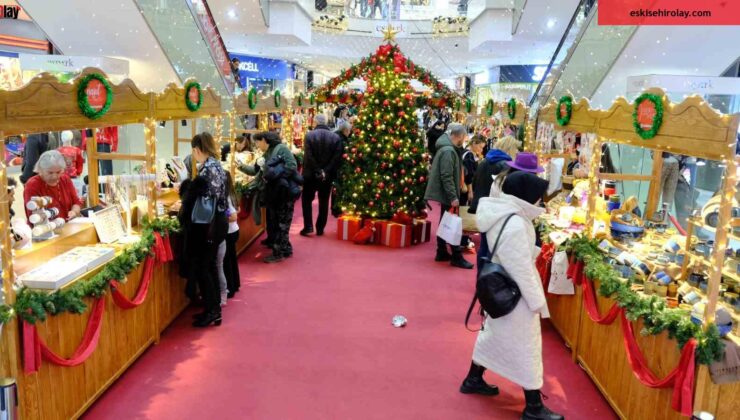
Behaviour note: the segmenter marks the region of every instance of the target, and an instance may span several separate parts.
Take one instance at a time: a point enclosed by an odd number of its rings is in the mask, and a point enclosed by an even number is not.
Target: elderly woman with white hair
[[[67,220],[80,216],[82,202],[78,195],[70,177],[65,173],[66,167],[66,162],[62,154],[56,150],[45,151],[39,158],[34,170],[37,174],[29,179],[25,184],[24,195],[24,202],[28,202],[33,196],[47,196],[52,198],[52,202],[49,207],[58,209],[60,218]],[[28,216],[30,216],[29,210],[26,210]]]

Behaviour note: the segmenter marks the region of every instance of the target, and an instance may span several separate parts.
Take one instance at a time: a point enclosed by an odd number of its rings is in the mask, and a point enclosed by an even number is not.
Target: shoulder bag
[[[501,236],[508,222],[516,214],[511,214],[505,220],[494,245],[488,257],[481,260],[481,267],[477,277],[476,286],[476,290],[472,301],[466,316],[465,325],[467,326],[470,316],[477,300],[480,302],[481,306],[488,316],[492,318],[500,318],[512,312],[518,303],[521,297],[521,293],[517,284],[508,274],[502,265],[491,261],[496,252]]]
[[[216,211],[216,201],[213,197],[200,195],[197,199],[192,211],[191,218],[192,223],[197,224],[211,224],[214,219]]]

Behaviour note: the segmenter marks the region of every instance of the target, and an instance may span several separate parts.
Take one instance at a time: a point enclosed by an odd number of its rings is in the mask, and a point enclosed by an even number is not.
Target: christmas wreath
[[[297,103],[299,107],[302,107],[303,105],[304,97],[302,93],[299,93],[297,99]]]
[[[201,87],[199,83],[195,81],[191,81],[186,84],[185,89],[185,102],[188,109],[193,112],[197,111],[201,107],[203,100],[203,96]],[[193,102],[190,98],[189,92],[193,88],[197,89],[198,95],[198,99],[197,103]]]
[[[489,99],[486,104],[486,113],[489,117],[493,115],[494,103],[495,102],[491,99]]]
[[[309,103],[312,107],[315,103],[315,99],[316,99],[314,94],[311,94],[309,97]]]
[[[469,113],[471,112],[472,108],[472,101],[470,98],[466,98],[465,104],[466,112]]]
[[[113,99],[113,92],[110,84],[102,74],[96,73],[91,73],[84,76],[80,81],[77,90],[78,105],[83,115],[91,119],[98,119],[108,112],[111,106]],[[87,89],[89,84],[92,80],[96,80],[103,85],[106,92],[106,99],[104,105],[98,111],[91,106],[87,93]]]
[[[458,99],[456,99],[455,102],[455,111],[459,112],[461,109],[461,101]]]
[[[663,112],[663,106],[661,97],[657,95],[648,93],[643,93],[634,101],[633,120],[633,125],[638,135],[644,139],[652,139],[657,133],[662,124]],[[638,110],[643,102],[645,100],[652,102],[654,106],[654,112],[650,126],[647,130],[643,128],[638,118]]]
[[[508,117],[512,120],[515,118],[516,114],[516,102],[515,98],[510,98],[510,99],[507,104],[507,111]]]
[[[276,90],[274,93],[274,102],[275,106],[279,108],[280,107],[281,99],[281,94],[279,90]]]
[[[560,99],[555,110],[556,116],[556,120],[561,127],[569,124],[572,114],[572,98],[569,96],[564,96],[560,98]],[[565,106],[565,115],[561,116],[561,109],[564,104]]]
[[[257,93],[255,88],[253,86],[248,92],[248,104],[249,108],[253,110],[256,107],[257,103]]]

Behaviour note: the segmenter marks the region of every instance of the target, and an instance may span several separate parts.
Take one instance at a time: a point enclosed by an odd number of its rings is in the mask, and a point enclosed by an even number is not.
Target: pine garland
[[[50,293],[23,287],[17,294],[16,301],[12,306],[5,304],[0,306],[0,322],[7,323],[17,314],[24,320],[32,324],[46,319],[48,315],[56,315],[66,312],[81,314],[88,308],[83,298],[90,297],[100,297],[107,293],[111,280],[125,282],[129,274],[144,261],[146,257],[152,254],[152,247],[155,241],[154,236],[155,232],[165,235],[179,230],[179,224],[176,218],[167,218],[155,219],[150,221],[145,218],[143,222],[143,230],[140,241],[126,248],[123,253],[113,259],[97,274],[86,280],[80,281],[67,288]]]
[[[697,361],[702,364],[708,365],[715,361],[721,360],[723,349],[718,330],[715,324],[710,324],[706,330],[692,322],[688,311],[676,308],[668,308],[663,299],[656,296],[643,296],[630,289],[630,281],[625,281],[619,277],[615,269],[604,261],[603,256],[598,249],[598,241],[581,236],[577,236],[567,241],[566,248],[570,255],[576,259],[585,263],[585,274],[589,279],[598,280],[600,284],[598,290],[599,295],[614,299],[619,306],[625,310],[626,317],[632,321],[642,318],[644,327],[641,332],[642,335],[657,335],[666,330],[670,338],[678,341],[679,349],[683,347],[690,338],[695,338],[698,344],[696,352]]]
[[[657,95],[648,93],[643,93],[634,101],[633,120],[633,125],[638,135],[644,139],[651,139],[656,136],[662,124],[663,112],[664,111],[661,97]],[[650,130],[644,130],[641,126],[638,120],[638,107],[644,100],[649,100],[654,104],[656,112],[653,118],[652,125]]]
[[[201,106],[203,101],[203,97],[202,90],[200,84],[196,81],[191,81],[186,84],[185,89],[185,102],[188,109],[192,112],[197,111]],[[189,96],[190,89],[194,87],[198,93],[198,102],[194,103]]]
[[[110,84],[102,74],[96,73],[91,73],[84,76],[80,81],[78,85],[77,92],[78,105],[83,115],[93,120],[101,117],[108,112],[112,104],[113,98],[113,92]],[[102,83],[106,92],[106,102],[100,110],[96,110],[91,107],[88,96],[86,92],[89,82],[94,79]]]

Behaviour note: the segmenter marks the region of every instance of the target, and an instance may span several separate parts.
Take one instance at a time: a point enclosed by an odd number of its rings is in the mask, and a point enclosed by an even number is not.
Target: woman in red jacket
[[[81,208],[82,202],[78,196],[70,177],[64,173],[66,169],[66,162],[61,153],[56,150],[51,150],[43,153],[39,158],[36,164],[35,171],[37,174],[29,179],[25,185],[24,192],[24,203],[27,203],[33,196],[47,196],[52,198],[52,203],[47,207],[59,209],[59,217],[65,220],[69,220],[79,216]],[[27,217],[30,216],[30,211],[26,210]]]

